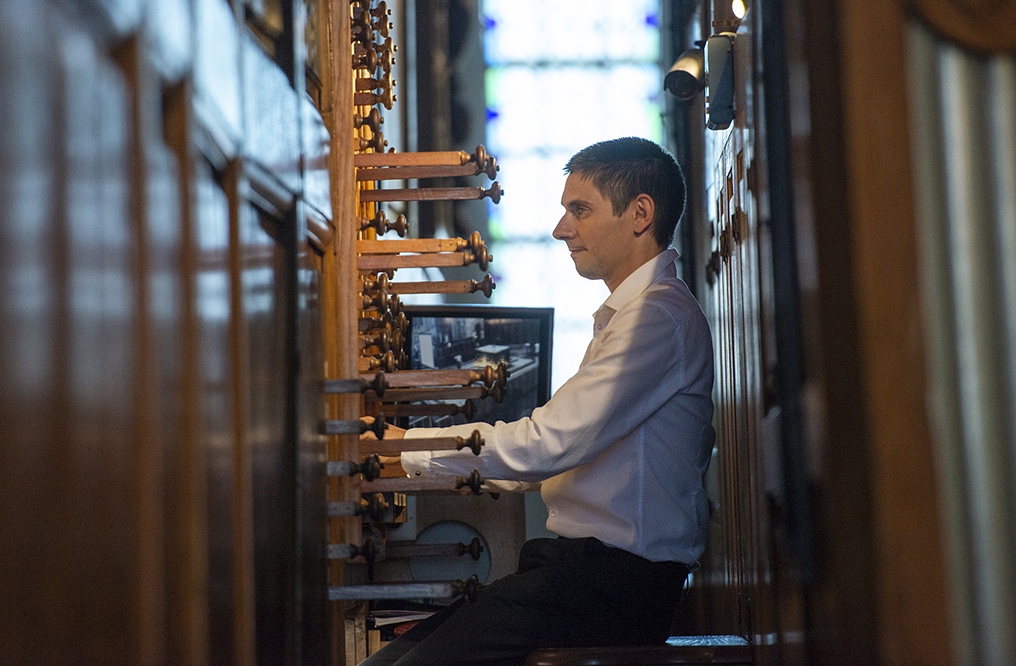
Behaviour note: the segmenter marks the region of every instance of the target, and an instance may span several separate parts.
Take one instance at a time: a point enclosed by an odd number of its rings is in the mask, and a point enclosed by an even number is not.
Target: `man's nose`
[[[565,240],[573,236],[572,229],[568,219],[568,215],[566,212],[561,218],[552,233],[553,237],[558,240]]]

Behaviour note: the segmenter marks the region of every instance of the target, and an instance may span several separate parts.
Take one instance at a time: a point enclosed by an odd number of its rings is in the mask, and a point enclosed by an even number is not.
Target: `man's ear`
[[[630,203],[630,209],[633,213],[633,230],[636,236],[641,236],[650,228],[655,218],[655,203],[651,196],[642,192]]]

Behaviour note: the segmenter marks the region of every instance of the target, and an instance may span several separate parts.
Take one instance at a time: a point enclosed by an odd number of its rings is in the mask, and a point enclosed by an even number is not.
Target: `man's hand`
[[[379,456],[379,460],[384,466],[381,472],[381,477],[403,477],[407,475],[401,464],[401,456]],[[403,439],[406,431],[407,430],[390,425],[388,425],[384,432],[384,439]],[[373,431],[368,431],[360,435],[360,439],[369,439],[376,440],[377,438]],[[375,419],[371,416],[364,416],[359,420],[368,425],[374,424]]]
[[[405,434],[406,430],[389,424],[385,429],[384,434],[384,439],[403,439]],[[372,425],[376,419],[371,416],[365,416],[360,418],[361,423],[368,425]],[[377,438],[373,431],[368,431],[360,435],[360,439],[377,439]]]
[[[381,477],[403,477],[407,475],[404,469],[401,465],[401,456],[379,456],[380,462],[385,466],[381,471]]]

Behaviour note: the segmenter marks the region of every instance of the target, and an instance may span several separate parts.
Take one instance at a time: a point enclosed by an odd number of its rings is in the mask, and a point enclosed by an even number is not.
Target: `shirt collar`
[[[676,268],[674,264],[679,255],[675,249],[667,248],[632,272],[610,295],[599,309],[608,308],[613,312],[620,310],[623,306],[636,297],[657,280],[666,272],[668,276],[676,276]]]

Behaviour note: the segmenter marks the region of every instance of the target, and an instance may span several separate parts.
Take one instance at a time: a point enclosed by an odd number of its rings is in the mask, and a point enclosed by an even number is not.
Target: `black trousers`
[[[688,570],[684,564],[673,562],[654,563],[620,549],[609,547],[594,538],[572,539],[533,539],[525,544],[520,553],[518,571],[483,588],[474,601],[461,600],[420,623],[364,661],[359,666],[505,666],[522,664],[527,654],[536,648],[658,644],[666,640]]]

